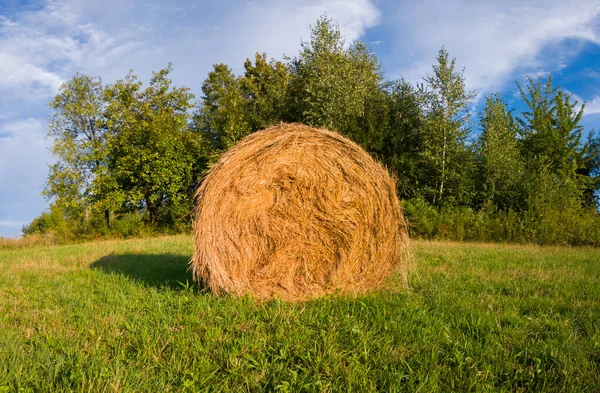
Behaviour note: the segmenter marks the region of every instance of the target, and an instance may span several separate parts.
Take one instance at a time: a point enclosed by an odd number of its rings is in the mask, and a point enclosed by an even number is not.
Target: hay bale
[[[387,171],[355,143],[336,133],[303,125],[283,124],[251,134],[223,155],[210,171],[197,191],[197,204],[195,222],[195,253],[190,264],[195,278],[204,282],[215,293],[251,294],[258,299],[282,298],[288,300],[302,300],[333,292],[358,293],[380,287],[394,269],[403,269],[402,255],[408,244],[406,225],[401,212],[395,190],[395,183]]]

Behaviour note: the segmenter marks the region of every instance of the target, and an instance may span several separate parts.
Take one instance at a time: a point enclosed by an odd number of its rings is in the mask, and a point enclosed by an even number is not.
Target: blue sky
[[[415,83],[429,72],[440,47],[444,45],[460,67],[464,67],[468,87],[483,97],[496,91],[518,109],[515,83],[526,75],[543,76],[554,70],[554,81],[587,105],[583,125],[600,129],[600,5],[598,1],[510,0],[424,0],[420,1],[344,0],[185,1],[87,0],[0,0],[0,236],[18,236],[22,226],[41,213],[49,204],[40,195],[52,158],[48,152],[50,141],[45,138],[49,102],[62,84],[77,72],[101,77],[106,84],[123,78],[131,68],[144,80],[154,71],[174,63],[173,79],[176,84],[187,86],[199,97],[201,84],[214,63],[225,62],[239,73],[245,59],[258,51],[277,59],[297,54],[301,38],[308,39],[309,25],[325,12],[338,24],[348,41],[359,38],[367,42],[380,58],[388,79],[404,78]]]

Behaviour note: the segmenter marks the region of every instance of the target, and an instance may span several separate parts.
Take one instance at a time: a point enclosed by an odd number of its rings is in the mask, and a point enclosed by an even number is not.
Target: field
[[[380,391],[384,392],[493,391],[600,392],[600,249],[422,242],[413,242],[416,264],[410,276],[410,291],[401,290],[397,279],[392,279],[387,290],[356,298],[328,298],[294,305],[276,301],[258,304],[248,298],[216,297],[194,286],[186,269],[192,250],[191,235],[123,241],[107,241],[74,245],[0,250],[0,392],[76,391],[105,392],[227,391],[336,392]]]

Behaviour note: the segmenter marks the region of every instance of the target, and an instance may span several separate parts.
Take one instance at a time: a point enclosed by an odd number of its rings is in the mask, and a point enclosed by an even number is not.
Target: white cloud
[[[599,24],[600,6],[597,0],[580,0],[576,5],[560,0],[477,0],[383,2],[379,0],[269,0],[255,1],[225,0],[210,3],[179,0],[149,2],[138,0],[47,0],[39,10],[20,10],[10,16],[0,16],[0,205],[0,228],[16,228],[5,223],[25,223],[42,211],[46,203],[38,196],[47,174],[46,163],[52,159],[46,150],[50,142],[44,139],[45,118],[48,114],[47,104],[62,83],[78,72],[101,77],[106,84],[124,77],[131,68],[146,82],[151,72],[174,62],[174,83],[192,88],[192,92],[199,95],[202,82],[214,63],[225,62],[241,73],[244,60],[259,51],[277,59],[298,54],[301,39],[309,40],[309,24],[325,13],[335,21],[348,41],[362,37],[368,29],[381,23],[384,31],[370,42],[380,50],[391,50],[382,57],[390,78],[403,77],[415,82],[430,72],[439,48],[444,44],[460,69],[465,66],[468,87],[486,95],[525,73],[540,75],[567,66],[586,41],[600,44]],[[600,95],[587,102],[586,114],[600,113]],[[580,44],[561,45],[566,39],[573,39]],[[586,70],[592,75],[598,74],[596,70]]]
[[[338,23],[342,32],[349,41],[360,37],[366,29],[378,23],[380,13],[370,0],[309,0],[298,2],[271,0],[252,2],[228,1],[200,6],[185,0],[149,3],[135,0],[104,0],[100,2],[83,0],[49,0],[38,10],[21,10],[10,17],[0,16],[0,118],[0,221],[0,235],[17,235],[21,226],[41,212],[47,204],[39,195],[48,172],[46,163],[53,159],[47,151],[50,142],[44,139],[45,119],[48,115],[47,103],[58,91],[61,84],[78,72],[101,77],[106,84],[126,76],[132,68],[142,81],[150,79],[150,73],[166,66],[169,61],[174,63],[173,79],[176,84],[190,87],[195,94],[200,93],[201,84],[214,63],[225,62],[241,73],[244,60],[258,52],[265,52],[271,57],[281,59],[283,54],[296,55],[302,38],[308,39],[309,24],[325,13]]]
[[[405,56],[406,60],[399,63],[397,73],[415,82],[430,72],[439,48],[444,45],[452,57],[456,57],[458,67],[465,67],[468,87],[484,94],[499,88],[510,79],[514,77],[517,70],[525,69],[531,72],[558,69],[565,66],[566,58],[542,59],[540,55],[546,46],[559,44],[568,38],[600,43],[597,25],[600,6],[596,0],[582,0],[575,5],[559,0],[539,1],[535,0],[521,1],[485,1],[463,0],[442,2],[433,0],[426,0],[418,3],[407,2],[399,7],[397,22],[398,47],[407,52],[414,52],[415,59]]]
[[[309,24],[314,22],[322,15],[326,14],[338,23],[343,36],[349,41],[359,38],[367,28],[371,27],[378,23],[380,14],[376,7],[368,0],[341,0],[290,2],[281,0],[264,2],[259,5],[247,6],[242,11],[233,15],[228,22],[227,30],[232,32],[225,38],[232,46],[227,46],[226,51],[233,50],[237,55],[250,56],[256,52],[265,52],[274,57],[279,57],[283,54],[294,55],[298,48],[301,39],[309,40]]]
[[[584,114],[584,118],[585,116],[594,115],[600,113],[600,95],[595,97],[590,100],[585,100],[580,96],[570,91],[566,90],[566,93],[570,94],[573,100],[577,101],[575,108],[578,112],[580,110],[582,105],[585,103]]]
[[[236,11],[221,15],[215,20],[208,20],[204,23],[182,19],[165,35],[152,35],[153,45],[147,45],[148,53],[141,65],[138,58],[128,63],[141,75],[149,74],[151,69],[155,70],[166,65],[171,60],[176,68],[173,77],[176,83],[189,86],[196,95],[200,93],[202,83],[213,64],[222,62],[231,66],[236,73],[242,73],[245,58],[254,58],[255,52],[266,53],[270,58],[283,59],[283,55],[293,56],[297,54],[300,47],[301,39],[309,40],[309,24],[314,23],[320,15],[326,14],[338,23],[341,31],[348,41],[359,38],[368,28],[378,23],[380,15],[376,7],[369,0],[308,0],[300,2],[293,2],[281,0],[267,0],[259,2],[237,2],[235,6]],[[204,10],[194,10],[196,15]]]
[[[24,90],[35,90],[45,96],[50,95],[57,91],[60,86],[63,82],[63,79],[55,73],[49,72],[40,67],[29,62],[21,57],[12,55],[8,53],[0,53],[0,68],[9,72],[0,74],[0,88],[13,90],[25,98]]]
[[[144,34],[148,32],[134,23],[119,27],[108,28],[89,19],[81,10],[65,2],[51,0],[41,10],[22,13],[12,19],[0,16],[0,67],[4,71],[0,75],[0,89],[5,97],[9,95],[21,105],[28,102],[47,103],[58,91],[61,84],[78,72],[101,76],[108,74],[110,82],[116,80],[115,65],[119,72],[118,77],[124,77],[131,65],[125,67],[124,63],[133,58],[138,58],[133,64],[143,64],[146,59],[138,54],[153,44]],[[2,103],[5,107],[10,103],[3,99]]]
[[[50,0],[42,10],[26,13],[15,19],[0,16],[0,46],[2,50],[0,66],[9,72],[0,75],[0,88],[23,100],[47,100],[54,95],[61,84],[77,72],[100,76],[108,83],[124,77],[131,68],[144,80],[150,77],[150,72],[165,67],[170,60],[175,66],[174,80],[198,92],[203,79],[214,63],[226,62],[239,72],[245,59],[253,56],[255,52],[266,52],[270,57],[281,58],[283,54],[293,55],[297,52],[301,38],[308,39],[309,30],[308,25],[325,13],[335,20],[348,40],[357,39],[366,29],[378,23],[380,13],[370,0],[338,0],[291,2],[282,0],[236,3],[236,12],[226,12],[227,4],[221,5],[218,30],[214,28],[216,20],[206,20],[207,9],[176,1],[171,4],[154,3],[150,6],[132,1],[103,1],[100,8],[97,3],[80,0]]]
[[[600,113],[600,96],[596,96],[591,100],[587,102],[584,111],[585,115],[591,115]]]

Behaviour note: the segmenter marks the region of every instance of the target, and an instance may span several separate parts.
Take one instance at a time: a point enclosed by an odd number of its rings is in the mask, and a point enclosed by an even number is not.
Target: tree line
[[[114,84],[103,85],[100,78],[77,74],[63,86],[50,104],[53,113],[48,132],[56,162],[52,165],[43,194],[52,201],[51,208],[23,229],[25,234],[51,232],[62,238],[140,235],[147,231],[183,231],[190,228],[193,196],[205,172],[222,153],[248,134],[282,121],[297,122],[338,131],[361,145],[398,177],[398,192],[415,237],[600,245],[600,219],[598,215],[598,191],[600,187],[600,139],[580,125],[584,109],[567,91],[553,85],[551,76],[544,79],[528,78],[525,85],[516,84],[526,109],[517,115],[497,93],[486,97],[482,112],[472,113],[477,94],[466,89],[464,73],[443,47],[431,72],[415,85],[403,80],[386,80],[379,60],[362,40],[346,44],[337,26],[324,16],[311,26],[310,40],[302,41],[299,55],[279,61],[271,60],[263,53],[245,61],[242,74],[236,76],[227,64],[215,64],[203,84],[199,104],[188,88],[173,86],[170,78],[171,66],[154,73],[146,88],[132,72]]]

